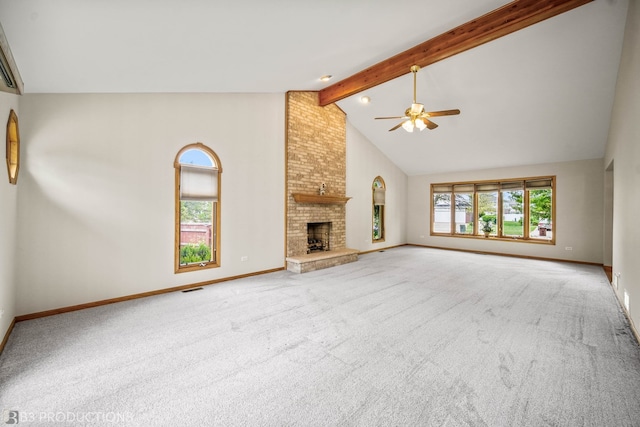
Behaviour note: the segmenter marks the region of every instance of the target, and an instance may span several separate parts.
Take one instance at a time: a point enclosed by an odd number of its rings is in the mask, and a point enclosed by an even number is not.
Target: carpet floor
[[[0,358],[0,404],[6,424],[18,420],[21,425],[236,426],[640,426],[640,350],[601,267],[586,265],[495,256],[406,246],[362,255],[356,263],[302,274],[283,271],[221,283],[191,292],[176,292],[17,323]]]

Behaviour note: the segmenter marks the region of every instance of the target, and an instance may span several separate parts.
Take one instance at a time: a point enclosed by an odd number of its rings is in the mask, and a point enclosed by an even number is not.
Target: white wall
[[[282,267],[284,263],[284,94],[52,94],[22,96],[20,121],[23,145],[23,165],[20,170],[18,283],[16,316],[24,314]],[[174,158],[182,146],[200,141],[217,152],[223,168],[221,198],[221,267],[202,271],[174,274]],[[241,262],[241,256],[247,256],[249,261]],[[8,192],[3,183],[1,192]]]
[[[346,155],[347,185],[347,196],[352,197],[347,203],[346,214],[347,247],[364,251],[369,251],[399,245],[406,243],[406,218],[407,176],[375,147],[369,140],[350,124],[347,117],[346,135],[347,139]],[[373,180],[378,176],[382,177],[386,186],[385,215],[385,238],[383,242],[372,243],[372,188]]]
[[[589,160],[473,171],[416,176],[409,177],[407,210],[408,215],[407,243],[439,247],[460,249],[587,262],[602,263],[603,255],[603,172],[602,159]],[[449,237],[430,236],[430,184],[441,182],[470,181],[542,176],[556,175],[556,219],[554,225],[556,244],[550,245],[493,240]],[[571,251],[564,250],[567,247],[573,247]]]
[[[638,262],[640,251],[640,189],[640,78],[640,56],[638,52],[640,44],[640,2],[632,0],[629,4],[623,49],[617,82],[615,102],[604,165],[609,165],[613,160],[613,213],[612,266],[614,274],[620,273],[617,295],[624,304],[624,292],[629,296],[629,314],[636,327],[640,327],[640,262]]]
[[[24,168],[19,169],[17,185],[10,185],[6,165],[3,161],[2,171],[0,173],[0,310],[4,311],[0,321],[0,342],[2,341],[16,313],[16,303],[15,299],[16,281],[15,255],[17,251],[16,247],[17,227],[17,200],[18,190],[22,185],[24,174]],[[15,111],[18,117],[19,127],[23,124],[18,106],[19,96],[0,92],[0,119],[3,137],[6,130],[6,125],[11,109]],[[22,141],[21,154],[25,148]]]

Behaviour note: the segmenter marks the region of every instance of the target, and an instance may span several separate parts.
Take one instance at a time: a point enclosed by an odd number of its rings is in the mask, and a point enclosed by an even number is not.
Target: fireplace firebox
[[[307,254],[311,253],[325,251],[330,251],[330,244],[331,222],[322,222],[320,223],[307,223]]]

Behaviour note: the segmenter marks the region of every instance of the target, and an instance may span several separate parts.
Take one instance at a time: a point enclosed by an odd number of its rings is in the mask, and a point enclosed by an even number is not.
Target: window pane
[[[183,265],[196,263],[209,262],[214,260],[213,235],[213,208],[214,202],[210,201],[180,201],[180,264]]]
[[[212,167],[216,166],[213,161],[214,160],[203,151],[199,149],[193,148],[195,149],[188,149],[180,156],[179,161],[182,164],[190,164],[195,165]]]
[[[523,190],[517,190],[515,191],[502,191],[502,235],[508,237],[524,237],[523,216]]]
[[[382,227],[382,211],[385,206],[379,205],[374,205],[373,231],[373,240],[380,240],[383,238]]]
[[[498,192],[482,192],[478,194],[478,209],[479,225],[477,234],[484,234],[485,229],[490,230],[489,235],[496,235],[497,228],[496,225],[497,210]]]
[[[373,242],[379,241],[383,241],[385,237],[384,213],[385,209],[386,190],[384,182],[382,178],[378,176],[374,180],[372,185],[373,193],[373,197],[372,201],[373,205],[373,213],[372,236]]]
[[[433,194],[434,199],[433,203],[434,207],[433,230],[434,233],[451,233],[451,194]]]
[[[455,233],[464,234],[473,234],[473,193],[455,193]]]
[[[530,237],[532,238],[544,240],[551,240],[553,231],[552,216],[552,189],[541,189],[539,190],[529,190],[529,197],[530,227]]]

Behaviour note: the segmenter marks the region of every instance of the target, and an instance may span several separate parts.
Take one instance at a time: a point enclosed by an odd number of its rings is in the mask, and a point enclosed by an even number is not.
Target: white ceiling
[[[509,2],[502,0],[347,0],[77,0],[0,0],[0,20],[28,93],[173,92],[285,92],[289,90],[318,90]],[[412,75],[407,69],[407,75],[338,102],[352,124],[408,175],[604,157],[628,0],[597,0],[578,8],[422,69],[418,74],[418,99],[428,111],[459,108],[462,115],[433,119],[441,126],[434,130],[410,134],[401,129],[387,132],[397,121],[372,119],[377,116],[401,116],[412,101]],[[329,84],[317,80],[326,73],[335,77]],[[367,106],[358,101],[363,94],[373,99]]]

